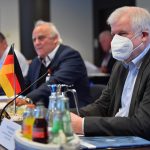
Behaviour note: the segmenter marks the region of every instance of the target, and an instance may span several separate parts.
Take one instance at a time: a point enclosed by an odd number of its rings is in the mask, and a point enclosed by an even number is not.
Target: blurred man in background
[[[78,98],[79,107],[87,105],[89,102],[89,85],[88,80],[87,73],[84,62],[79,53],[79,52],[70,47],[63,44],[62,45],[62,40],[58,31],[53,23],[41,21],[38,21],[35,25],[34,30],[33,28],[32,38],[35,49],[36,52],[38,56],[32,60],[26,80],[26,83],[31,84],[44,74],[49,70],[51,71],[51,75],[48,84],[60,84],[73,85],[73,88],[75,88],[77,92]],[[28,99],[27,98],[30,98],[35,103],[41,99],[44,103],[46,107],[48,107],[50,91],[50,89],[45,82],[45,77],[43,77],[43,78],[32,86],[29,93],[26,95],[27,97],[25,100],[18,99],[17,101],[17,105],[21,105],[26,103]],[[75,107],[74,100],[70,98],[70,107]]]
[[[111,73],[112,68],[115,62],[115,60],[112,56],[111,50],[111,46],[112,36],[110,31],[108,30],[104,30],[106,31],[102,31],[99,35],[98,40],[101,47],[102,51],[101,63],[99,67],[100,71],[100,72],[105,73]]]

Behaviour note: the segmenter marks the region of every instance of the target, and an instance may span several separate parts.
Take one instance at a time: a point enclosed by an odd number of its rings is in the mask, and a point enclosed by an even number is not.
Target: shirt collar
[[[48,54],[48,55],[51,61],[53,59],[57,51],[60,46],[60,45],[61,44],[57,45],[53,51]]]
[[[53,51],[48,54],[45,58],[41,60],[45,67],[48,67],[52,60],[55,56],[56,52],[57,52],[59,47],[60,47],[60,43],[59,45],[57,45]]]

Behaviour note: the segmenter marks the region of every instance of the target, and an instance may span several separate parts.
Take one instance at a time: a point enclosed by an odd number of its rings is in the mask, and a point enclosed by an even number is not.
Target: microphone
[[[3,118],[3,113],[5,113],[5,115],[9,120],[10,118],[9,114],[4,110],[12,103],[12,102],[16,100],[16,98],[17,98],[23,94],[25,92],[36,83],[39,81],[48,74],[51,74],[51,69],[48,69],[45,73],[36,80],[30,85],[27,87],[21,92],[10,101],[7,103],[1,111],[0,114],[0,124]]]

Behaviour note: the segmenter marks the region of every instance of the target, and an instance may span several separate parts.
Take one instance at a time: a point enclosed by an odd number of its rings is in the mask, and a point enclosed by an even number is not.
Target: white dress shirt
[[[48,67],[55,55],[58,50],[58,49],[60,45],[57,45],[55,49],[51,52],[47,55],[49,56],[46,56],[43,60],[42,58],[42,62],[46,68],[47,67]]]

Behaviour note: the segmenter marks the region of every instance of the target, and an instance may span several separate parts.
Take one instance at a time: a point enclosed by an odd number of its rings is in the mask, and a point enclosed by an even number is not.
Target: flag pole
[[[11,45],[13,54],[14,67],[14,71],[13,75],[14,81],[14,90],[15,88],[14,93],[14,97],[16,97],[16,84],[15,71],[15,61],[14,52],[15,54],[14,49],[14,43]],[[16,106],[16,99],[14,102],[14,113],[16,114],[17,111]]]

